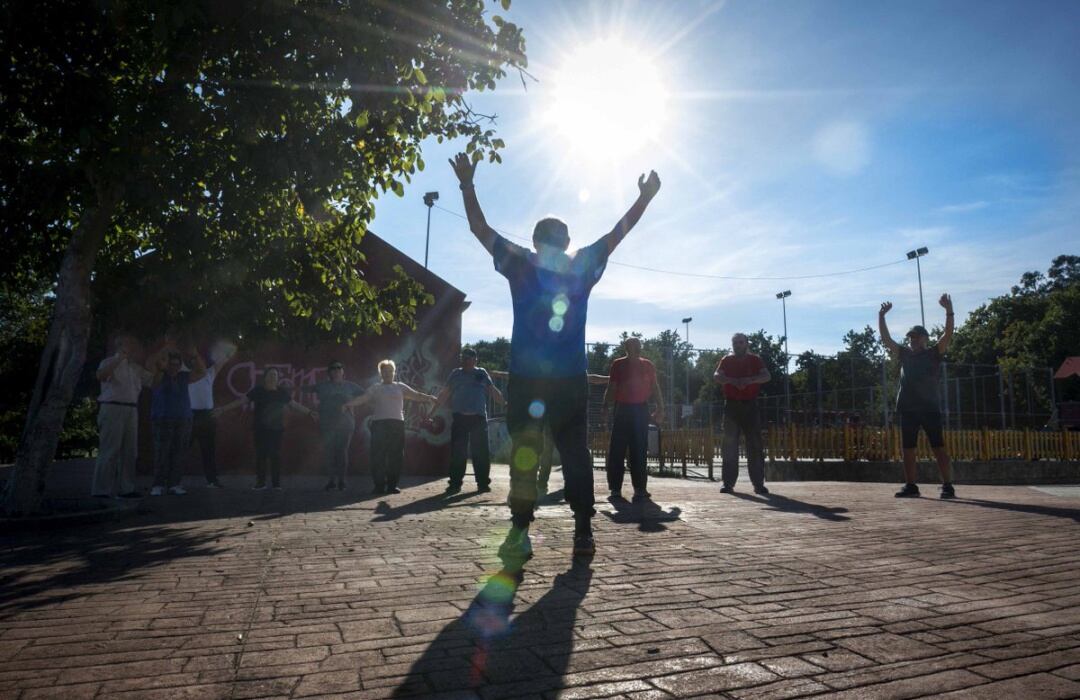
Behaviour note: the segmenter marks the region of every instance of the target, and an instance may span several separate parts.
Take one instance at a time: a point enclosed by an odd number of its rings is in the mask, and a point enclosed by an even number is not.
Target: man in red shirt
[[[732,337],[733,354],[722,357],[714,375],[714,381],[723,387],[725,397],[724,436],[722,448],[722,493],[733,493],[739,470],[739,433],[745,434],[749,475],[756,494],[767,495],[769,491],[764,484],[764,463],[763,444],[756,400],[761,385],[770,381],[771,376],[760,356],[750,352],[747,336],[739,332]]]
[[[626,354],[612,363],[604,400],[605,410],[610,402],[615,404],[614,419],[606,465],[607,478],[612,500],[622,500],[621,490],[625,471],[625,459],[628,449],[632,484],[634,489],[634,501],[639,502],[648,498],[646,465],[649,416],[648,402],[651,396],[657,403],[656,419],[659,424],[663,418],[663,402],[653,362],[641,357],[641,340],[632,336],[624,342]]]

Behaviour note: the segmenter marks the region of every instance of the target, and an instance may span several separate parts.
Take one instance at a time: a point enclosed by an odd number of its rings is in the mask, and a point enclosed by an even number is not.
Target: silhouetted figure
[[[901,427],[905,486],[894,495],[898,497],[920,497],[917,483],[916,448],[920,428],[925,431],[939,469],[942,481],[940,497],[944,499],[956,498],[954,486],[951,482],[951,463],[945,446],[939,395],[940,367],[951,340],[954,328],[954,315],[951,297],[943,293],[938,302],[946,311],[946,323],[943,335],[935,345],[929,346],[929,332],[921,325],[913,326],[907,333],[908,347],[901,346],[892,339],[885,318],[892,306],[891,302],[883,302],[879,312],[879,330],[882,343],[901,364],[900,383],[896,405]]]
[[[459,180],[471,231],[493,258],[496,270],[509,281],[514,312],[508,391],[507,425],[512,439],[510,503],[513,527],[500,551],[505,560],[523,561],[532,555],[528,532],[537,499],[537,470],[544,426],[549,425],[562,461],[566,497],[575,515],[574,554],[592,554],[595,549],[591,523],[594,513],[592,460],[587,443],[587,362],[584,338],[589,294],[604,272],[609,255],[637,222],[661,186],[655,171],[639,178],[639,197],[613,230],[589,246],[567,254],[570,242],[567,224],[555,218],[544,218],[536,224],[533,235],[534,252],[507,241],[486,223],[473,184],[476,163],[463,153],[450,162]]]
[[[641,340],[631,336],[624,343],[626,355],[615,360],[610,367],[608,385],[604,397],[605,411],[610,403],[614,403],[614,414],[606,465],[607,478],[611,499],[620,499],[625,470],[626,455],[629,451],[629,462],[635,501],[641,501],[651,496],[647,490],[647,459],[649,415],[649,399],[653,398],[657,403],[656,420],[659,424],[663,419],[663,400],[653,363],[641,355]]]
[[[722,493],[732,493],[739,474],[739,434],[745,436],[749,474],[755,493],[763,495],[770,493],[764,484],[764,450],[756,398],[762,385],[770,380],[771,376],[760,356],[750,352],[746,334],[736,333],[732,338],[733,353],[721,359],[714,375],[714,381],[722,386],[725,398],[724,433],[722,448]]]

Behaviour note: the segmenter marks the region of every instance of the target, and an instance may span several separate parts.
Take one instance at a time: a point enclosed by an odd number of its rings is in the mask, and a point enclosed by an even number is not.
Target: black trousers
[[[375,490],[397,488],[403,464],[405,442],[404,421],[395,419],[371,420],[370,468]]]
[[[337,419],[321,420],[320,425],[324,470],[331,481],[335,479],[343,485],[348,469],[348,459],[349,447],[355,430],[352,415],[344,415]]]
[[[208,483],[212,484],[217,482],[216,458],[216,419],[212,414],[212,410],[194,409],[192,413],[193,417],[191,437],[191,444],[198,442],[205,477]]]
[[[467,458],[471,451],[471,456],[477,485],[481,487],[490,485],[490,458],[486,416],[456,413],[452,414],[451,438],[451,452],[449,474],[449,485],[459,487],[463,484]]]
[[[513,523],[517,527],[526,528],[532,520],[537,498],[537,476],[545,426],[549,427],[556,447],[561,455],[565,487],[565,496],[579,523],[588,522],[594,514],[593,461],[588,448],[587,415],[588,384],[584,374],[579,377],[548,379],[515,376],[511,374],[508,384],[507,426],[512,440],[510,464],[511,471],[510,504]]]
[[[763,443],[757,406],[755,400],[734,400],[728,399],[725,404],[724,427],[724,434],[722,446],[722,480],[725,486],[735,486],[739,473],[739,442],[740,434],[745,436],[749,476],[753,485],[757,487],[764,485],[764,456]]]
[[[647,481],[647,447],[649,414],[647,404],[615,403],[614,418],[606,464],[607,479],[610,491],[621,491],[624,478],[626,457],[628,451],[632,484],[635,492],[646,491]]]
[[[281,466],[281,457],[280,452],[283,434],[282,430],[270,430],[257,427],[254,432],[256,486],[266,486],[267,467],[269,464],[272,485],[276,487],[280,486]]]

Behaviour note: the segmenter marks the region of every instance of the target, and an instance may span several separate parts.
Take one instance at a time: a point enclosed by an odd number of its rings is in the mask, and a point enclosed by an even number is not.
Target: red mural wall
[[[345,363],[345,379],[366,388],[379,381],[377,364],[388,357],[397,364],[397,379],[424,393],[438,394],[451,370],[457,366],[460,352],[462,311],[468,306],[464,294],[370,232],[366,234],[361,247],[367,258],[362,265],[367,279],[376,284],[390,276],[396,264],[435,297],[435,304],[419,309],[416,329],[402,334],[361,337],[350,346],[333,344],[299,347],[270,342],[242,348],[220,369],[214,384],[214,405],[223,406],[254,388],[268,368],[278,368],[283,381],[293,386],[293,398],[305,406],[316,407],[314,394],[300,392],[298,388],[327,380],[326,365],[334,359]],[[425,422],[427,407],[406,401],[406,451],[404,474],[445,475],[449,453],[449,422],[443,415]],[[254,474],[254,448],[252,442],[252,412],[250,406],[228,412],[218,418],[217,459],[219,472],[226,474]],[[283,475],[322,475],[322,454],[317,424],[305,415],[288,410],[282,449]],[[370,446],[369,407],[353,409],[357,427],[350,449],[350,474],[366,473]],[[140,401],[139,472],[148,473],[153,471],[153,454],[149,413],[149,391],[144,391]],[[185,474],[202,474],[202,467],[195,447],[185,456]],[[196,339],[205,358],[216,343],[236,341],[225,336]]]

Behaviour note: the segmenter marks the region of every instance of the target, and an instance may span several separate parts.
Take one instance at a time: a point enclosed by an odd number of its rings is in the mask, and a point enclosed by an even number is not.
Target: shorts
[[[918,435],[920,427],[926,432],[929,443],[932,448],[944,447],[944,439],[942,427],[942,417],[940,411],[901,411],[900,420],[902,439],[902,448],[911,450],[917,446]]]

